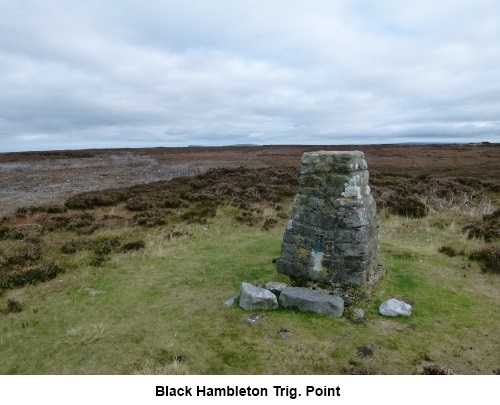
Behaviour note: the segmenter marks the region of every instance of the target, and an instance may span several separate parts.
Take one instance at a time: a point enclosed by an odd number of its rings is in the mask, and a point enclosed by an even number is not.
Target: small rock
[[[229,307],[233,305],[235,300],[237,300],[235,299],[239,297],[237,296],[235,296],[227,300],[223,303],[224,305]]]
[[[397,316],[410,316],[411,314],[412,306],[402,301],[400,301],[394,298],[392,298],[380,304],[379,311],[381,315],[394,317]]]
[[[261,316],[257,314],[255,314],[247,318],[245,322],[249,325],[252,325],[258,322],[261,318]]]
[[[106,291],[99,290],[95,290],[91,288],[85,288],[85,292],[86,291],[91,295],[93,296],[104,293]]]
[[[355,308],[357,309],[354,309],[354,313],[358,318],[363,319],[365,316],[365,314],[363,310],[359,308]]]
[[[279,335],[285,340],[287,340],[291,337],[291,333],[288,330],[284,329],[282,329],[279,331]]]

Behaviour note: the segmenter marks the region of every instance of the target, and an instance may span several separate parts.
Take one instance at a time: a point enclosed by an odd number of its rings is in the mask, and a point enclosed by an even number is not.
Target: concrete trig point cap
[[[336,286],[361,286],[375,282],[377,278],[378,254],[378,222],[375,203],[368,184],[369,180],[368,167],[362,151],[320,151],[303,153],[298,194],[293,198],[291,218],[284,234],[280,258],[278,262],[278,272],[286,274],[293,278],[316,281]]]

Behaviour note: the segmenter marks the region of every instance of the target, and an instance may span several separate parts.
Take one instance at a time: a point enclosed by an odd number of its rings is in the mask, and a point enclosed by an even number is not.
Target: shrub
[[[9,236],[10,232],[10,228],[4,225],[1,225],[0,228],[0,240],[3,239],[7,239]]]
[[[21,207],[16,210],[16,216],[23,217],[32,215],[36,213],[45,212],[47,208],[40,206],[30,206],[26,207]]]
[[[203,224],[207,223],[209,217],[210,218],[215,217],[217,212],[217,208],[213,206],[204,206],[196,205],[186,211],[181,215],[181,219],[191,224]]]
[[[77,235],[90,235],[100,228],[103,225],[99,224],[90,224],[90,225],[83,227],[77,229],[76,232]]]
[[[47,207],[46,212],[52,214],[56,214],[63,213],[67,212],[67,208],[65,206],[61,205],[51,205]]]
[[[68,221],[66,228],[68,230],[73,230],[77,231],[79,230],[88,228],[93,226],[95,221],[95,217],[91,215],[86,213],[78,214],[71,215],[67,217]]]
[[[279,211],[277,214],[278,218],[285,219],[289,219],[290,217],[290,215],[283,211]]]
[[[168,238],[171,239],[178,238],[186,236],[187,237],[191,236],[191,233],[187,232],[179,231],[174,231],[168,235]]]
[[[442,246],[437,250],[441,253],[446,255],[450,257],[454,257],[458,255],[464,255],[464,252],[457,252],[454,248],[450,246],[445,245],[443,246]]]
[[[24,305],[17,300],[15,299],[8,299],[7,302],[7,306],[2,312],[5,314],[22,312]]]
[[[424,366],[421,374],[424,375],[452,375],[456,373],[453,370],[448,367],[445,368],[441,366],[434,364],[435,365]]]
[[[109,257],[103,255],[97,254],[89,261],[90,266],[95,267],[99,267],[103,266],[104,263],[109,260]]]
[[[163,207],[168,208],[179,208],[184,204],[183,200],[176,196],[168,195],[163,201]]]
[[[82,193],[74,196],[68,199],[65,204],[65,207],[71,209],[90,209],[98,207],[110,206],[115,205],[121,202],[126,200],[128,198],[127,193],[120,190],[106,190],[104,191],[99,191]]]
[[[44,229],[47,231],[54,231],[63,229],[65,230],[74,231],[80,234],[89,234],[95,231],[100,225],[95,223],[96,220],[94,216],[88,213],[75,213],[77,214],[63,215],[56,215],[48,217],[43,224]]]
[[[142,240],[138,240],[136,241],[132,241],[125,244],[120,247],[120,252],[124,252],[135,251],[146,248],[145,247],[145,242]]]
[[[145,211],[154,207],[154,203],[151,201],[143,197],[130,197],[126,202],[126,208],[131,211]]]
[[[484,215],[481,220],[467,225],[462,228],[462,232],[467,233],[467,237],[470,239],[475,238],[483,239],[487,242],[491,242],[500,237],[500,209],[498,209],[491,214]]]
[[[430,181],[427,187],[430,196],[447,204],[448,205],[456,203],[461,203],[467,201],[476,194],[480,194],[483,188],[484,188],[481,180],[471,177],[448,177],[444,178],[435,178]]]
[[[143,226],[150,227],[154,227],[166,225],[167,221],[158,214],[160,213],[150,212],[143,212],[145,213],[136,214],[133,218],[133,224]]]
[[[19,287],[30,284],[35,284],[53,279],[65,270],[52,261],[38,266],[25,269],[13,270],[0,273],[0,291],[6,289],[14,287]]]
[[[267,218],[262,227],[262,230],[269,230],[274,227],[278,224],[278,221],[276,219],[272,218]]]
[[[112,238],[103,238],[95,241],[94,244],[94,253],[98,256],[108,255],[109,254],[113,252],[117,251],[120,245],[120,241],[119,238],[115,237],[110,237]]]
[[[414,197],[393,197],[386,203],[390,211],[395,214],[415,218],[419,218],[423,217],[427,215],[427,208],[425,204],[418,199]]]
[[[77,252],[78,251],[78,247],[74,243],[70,242],[65,242],[67,243],[64,243],[60,250],[61,250],[62,253],[67,254],[73,254]]]
[[[488,272],[500,274],[500,245],[496,244],[490,244],[485,246],[481,249],[473,251],[469,256],[469,259],[480,262],[482,268],[484,272]]]
[[[41,225],[35,224],[25,224],[23,225],[19,225],[15,227],[10,228],[8,234],[8,239],[21,240],[27,240],[36,241],[40,239],[43,229]]]
[[[65,242],[60,249],[62,253],[67,254],[73,254],[82,249],[88,246],[90,242],[86,240],[82,239],[72,239],[72,240]]]
[[[9,266],[18,266],[22,265],[35,263],[41,256],[41,251],[40,247],[33,245],[28,245],[20,249],[20,251],[8,254],[4,256],[4,265]]]
[[[252,226],[256,224],[262,220],[262,218],[259,214],[252,211],[245,211],[235,217],[236,221],[240,223],[245,224],[249,226]]]

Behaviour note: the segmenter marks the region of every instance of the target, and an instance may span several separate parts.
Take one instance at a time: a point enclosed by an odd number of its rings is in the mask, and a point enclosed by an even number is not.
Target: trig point
[[[278,272],[288,275],[293,279],[309,280],[330,285],[334,287],[359,287],[377,282],[384,270],[378,267],[378,219],[376,215],[376,206],[368,184],[369,174],[363,152],[357,151],[344,152],[340,151],[317,151],[303,154],[302,159],[299,193],[293,198],[291,218],[288,222],[284,236],[278,266]]]

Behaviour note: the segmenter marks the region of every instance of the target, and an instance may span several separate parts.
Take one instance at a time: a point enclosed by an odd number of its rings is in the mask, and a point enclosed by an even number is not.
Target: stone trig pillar
[[[381,274],[378,267],[378,220],[376,216],[376,206],[368,185],[369,175],[363,152],[357,151],[344,152],[338,151],[317,151],[303,154],[300,181],[300,188],[292,203],[292,217],[288,222],[284,236],[277,270],[295,279],[311,280],[337,287],[357,287],[375,283]]]

